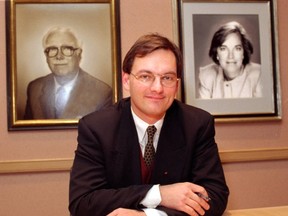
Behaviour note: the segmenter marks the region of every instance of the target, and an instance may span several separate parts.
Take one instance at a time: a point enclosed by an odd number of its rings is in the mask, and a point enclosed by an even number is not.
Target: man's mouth
[[[57,66],[66,66],[68,64],[66,63],[58,63],[53,65]]]

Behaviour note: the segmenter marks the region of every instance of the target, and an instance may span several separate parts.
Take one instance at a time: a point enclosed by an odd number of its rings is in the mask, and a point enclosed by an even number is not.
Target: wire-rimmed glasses
[[[135,75],[137,74],[129,73],[132,75],[139,81],[144,84],[148,86],[152,85],[156,78],[156,76],[159,76],[160,78],[160,82],[163,86],[168,87],[170,88],[175,86],[179,79],[175,73],[168,73],[160,75],[151,73],[148,73],[144,72],[146,73],[142,73]]]

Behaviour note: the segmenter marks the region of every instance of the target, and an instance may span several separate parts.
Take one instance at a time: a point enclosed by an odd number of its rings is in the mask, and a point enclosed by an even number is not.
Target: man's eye
[[[53,52],[58,50],[58,48],[54,47],[48,47],[46,50],[46,52],[48,52],[52,51]]]
[[[150,75],[144,74],[142,74],[138,76],[139,78],[139,79],[147,81],[151,80],[153,77]]]
[[[169,81],[173,81],[174,80],[174,76],[170,76],[166,75],[161,78],[164,80]]]
[[[69,51],[73,50],[73,47],[68,46],[64,46],[63,49],[65,51]]]
[[[45,53],[49,56],[53,56],[57,55],[58,51],[58,48],[56,47],[48,47],[47,49],[46,47]]]

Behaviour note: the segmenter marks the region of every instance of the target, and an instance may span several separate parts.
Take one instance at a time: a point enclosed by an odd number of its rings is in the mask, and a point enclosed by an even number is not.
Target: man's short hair
[[[169,50],[174,53],[176,59],[177,71],[177,77],[180,78],[182,74],[183,63],[182,62],[182,55],[180,49],[172,42],[167,38],[160,35],[156,33],[151,33],[153,34],[148,34],[141,37],[137,40],[127,53],[124,59],[123,64],[123,72],[130,74],[131,72],[135,57],[144,57],[149,54],[155,51],[160,49]]]
[[[82,42],[79,40],[78,39],[74,31],[70,28],[66,27],[61,27],[58,26],[50,28],[46,34],[44,36],[42,40],[42,45],[45,50],[46,47],[47,39],[52,35],[59,32],[62,33],[66,33],[71,35],[74,39],[76,43],[77,47],[78,48],[82,48]]]

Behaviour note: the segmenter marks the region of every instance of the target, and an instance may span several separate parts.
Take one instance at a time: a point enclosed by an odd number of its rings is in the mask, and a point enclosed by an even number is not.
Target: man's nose
[[[64,59],[64,55],[62,53],[60,49],[59,48],[57,55],[56,54],[56,59]]]
[[[151,90],[153,90],[159,92],[163,90],[163,86],[161,82],[161,77],[156,76],[151,85]]]

